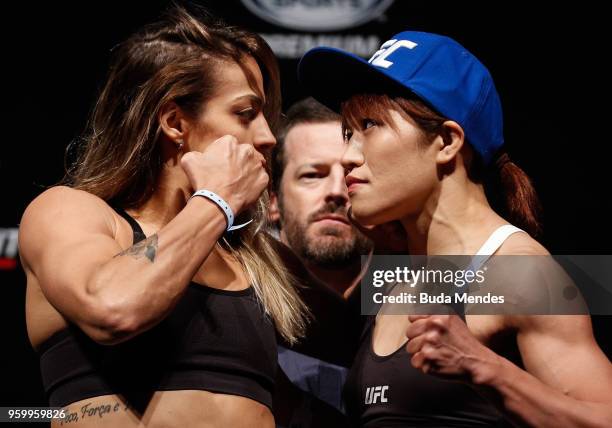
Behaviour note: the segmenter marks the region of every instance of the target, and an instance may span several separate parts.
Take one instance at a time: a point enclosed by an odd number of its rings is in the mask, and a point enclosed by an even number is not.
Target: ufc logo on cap
[[[383,385],[385,386],[368,387],[366,390],[365,400],[365,404],[376,404],[380,397],[380,403],[384,403],[388,402],[387,398],[385,395],[389,387],[388,385]]]
[[[388,68],[393,65],[393,62],[386,60],[387,57],[400,48],[414,49],[418,44],[409,40],[401,40],[391,39],[384,43],[381,47],[381,49],[375,52],[368,62],[376,66],[384,68]]]

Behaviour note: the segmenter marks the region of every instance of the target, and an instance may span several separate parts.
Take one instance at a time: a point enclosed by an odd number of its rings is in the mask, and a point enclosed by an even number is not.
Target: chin
[[[352,216],[361,226],[374,226],[390,222],[398,219],[392,212],[391,207],[387,207],[377,206],[373,201],[369,202],[358,202],[356,203],[351,201],[352,205]]]
[[[318,227],[309,234],[311,239],[316,240],[320,239],[341,240],[347,239],[351,237],[350,231],[343,227],[334,227],[325,226],[321,227]]]
[[[378,219],[382,213],[375,211],[371,210],[371,207],[368,207],[368,209],[360,209],[354,205],[352,207],[352,216],[360,225],[365,226],[371,226],[376,225],[382,223]]]

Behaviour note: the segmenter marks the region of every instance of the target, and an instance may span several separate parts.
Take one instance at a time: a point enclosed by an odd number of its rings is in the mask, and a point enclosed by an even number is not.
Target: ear
[[[447,164],[454,159],[464,145],[464,132],[460,125],[453,121],[447,121],[443,123],[443,132],[436,137],[433,144],[438,146],[439,150],[436,156],[436,160],[438,164]]]
[[[171,101],[162,106],[158,115],[158,120],[163,134],[173,143],[177,144],[181,141],[186,142],[190,127],[190,122],[188,121],[185,113],[175,102]]]
[[[269,220],[273,223],[278,223],[280,220],[280,214],[278,196],[276,192],[270,192],[269,201],[268,216]]]

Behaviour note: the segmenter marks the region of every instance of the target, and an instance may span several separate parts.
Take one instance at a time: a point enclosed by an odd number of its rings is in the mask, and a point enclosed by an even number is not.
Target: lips
[[[355,183],[365,183],[368,181],[349,175],[345,177],[345,179],[347,187]]]
[[[347,217],[339,215],[331,214],[325,214],[327,215],[323,215],[316,218],[315,221],[330,220],[341,222],[346,224],[350,224]]]
[[[367,180],[365,180],[349,175],[345,177],[345,179],[348,190],[349,195],[356,190],[357,187],[362,184],[367,183]]]

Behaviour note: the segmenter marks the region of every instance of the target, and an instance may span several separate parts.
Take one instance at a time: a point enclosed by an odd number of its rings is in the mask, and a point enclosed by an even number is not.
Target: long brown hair
[[[512,223],[528,232],[531,236],[537,236],[541,234],[541,227],[540,220],[541,206],[531,180],[523,170],[511,161],[507,153],[503,152],[498,153],[495,161],[490,165],[486,165],[474,150],[474,155],[467,166],[467,171],[470,178],[475,181],[483,184],[488,199],[495,210]],[[364,94],[354,96],[342,105],[343,133],[346,138],[351,129],[360,128],[360,121],[366,118],[389,124],[393,124],[388,110],[396,110],[405,117],[409,116],[418,126],[425,136],[424,141],[431,142],[436,136],[441,135],[446,141],[448,136],[443,125],[448,119],[438,114],[422,101],[417,98],[391,97],[385,94]]]
[[[263,73],[266,99],[264,114],[273,130],[280,114],[280,89],[278,65],[272,51],[262,38],[255,34],[226,24],[202,10],[190,11],[174,4],[158,22],[148,25],[114,48],[109,73],[91,115],[86,133],[78,142],[75,162],[67,167],[64,184],[92,193],[113,205],[125,208],[137,208],[150,198],[154,191],[163,166],[160,136],[162,132],[157,118],[161,108],[169,102],[175,102],[188,114],[196,116],[212,95],[216,83],[215,76],[220,61],[233,61],[242,66],[244,56],[251,56],[257,61]],[[267,194],[264,194],[250,213],[254,218],[254,225],[233,233],[232,242],[223,239],[219,244],[234,254],[243,266],[261,303],[274,322],[279,333],[291,343],[304,333],[307,312],[294,287],[295,281],[284,268],[267,235],[260,232],[267,217],[265,213]]]
[[[214,78],[220,61],[229,60],[241,65],[243,55],[252,56],[258,63],[264,75],[267,100],[264,113],[271,126],[274,126],[280,114],[279,72],[275,57],[267,44],[256,34],[228,25],[200,9],[197,17],[181,6],[174,6],[157,22],[147,26],[114,48],[109,73],[90,118],[86,133],[78,144],[77,160],[68,167],[66,180],[75,187],[92,193],[127,208],[138,207],[151,196],[162,166],[161,148],[158,142],[161,131],[157,118],[160,108],[172,100],[186,112],[195,116],[212,94],[216,82]]]

